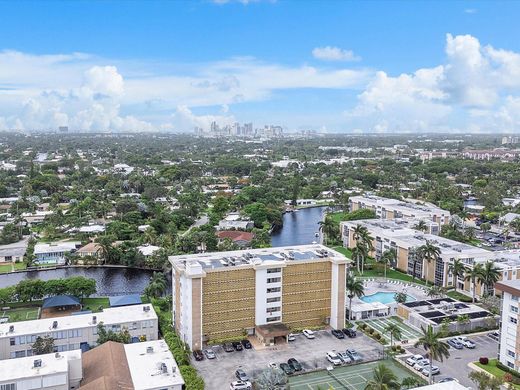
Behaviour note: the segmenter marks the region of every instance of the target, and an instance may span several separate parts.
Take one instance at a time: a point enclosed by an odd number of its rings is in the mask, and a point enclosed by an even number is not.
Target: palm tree
[[[518,218],[513,219],[509,224],[509,227],[513,229],[516,233],[519,233],[520,231],[520,218],[516,217]]]
[[[149,297],[157,298],[163,295],[166,290],[166,279],[164,274],[160,272],[154,272],[150,279],[150,283],[145,289],[145,295]]]
[[[422,245],[419,249],[420,257],[427,262],[424,273],[425,277],[426,285],[428,285],[428,266],[432,261],[436,262],[441,253],[441,250],[429,240],[426,240],[426,244]]]
[[[475,228],[471,226],[469,226],[464,229],[464,233],[466,237],[466,239],[470,241],[474,239],[475,237]]]
[[[335,239],[336,238],[338,234],[339,228],[332,218],[330,216],[326,216],[324,220],[318,222],[319,228],[320,231],[324,234],[325,238],[325,242],[329,242],[330,244],[331,239]]]
[[[430,297],[435,298],[433,297],[438,297],[442,296],[444,292],[442,287],[438,286],[433,286],[428,289],[427,296]]]
[[[415,348],[420,346],[426,351],[429,356],[430,361],[429,378],[429,384],[432,384],[432,372],[431,368],[434,360],[442,361],[450,356],[449,349],[448,345],[443,341],[439,340],[443,335],[439,332],[434,332],[433,328],[430,324],[427,329],[421,326],[422,335],[414,345]]]
[[[373,242],[373,238],[366,227],[358,224],[353,231],[353,237],[356,242],[356,246],[365,249],[359,251],[364,255],[360,257],[361,261],[361,270],[360,272],[358,263],[358,273],[363,274],[364,268],[364,261],[370,252],[374,250]]]
[[[373,371],[373,378],[366,383],[365,390],[396,390],[400,389],[400,384],[397,377],[393,371],[384,364],[380,363]]]
[[[263,370],[255,381],[255,388],[258,388],[260,390],[276,390],[287,383],[287,377],[281,369],[277,368],[268,368]]]
[[[484,291],[484,295],[489,295],[493,291],[494,285],[501,277],[501,273],[499,268],[491,261],[487,261],[483,266],[481,270],[481,274],[480,276],[485,288]]]
[[[414,229],[418,230],[422,232],[426,232],[428,229],[428,227],[424,220],[420,220],[414,227]]]
[[[467,377],[472,380],[476,385],[478,390],[499,390],[503,383],[503,379],[495,376],[491,376],[485,372],[479,371],[472,371]]]
[[[412,281],[416,280],[415,279],[416,274],[416,270],[417,266],[421,260],[420,255],[418,248],[410,248],[409,253],[409,258],[412,262],[413,266],[412,277]]]
[[[448,272],[449,272],[453,275],[454,281],[454,290],[457,291],[458,278],[463,278],[466,270],[464,263],[459,259],[455,259],[452,263],[449,264],[448,268]]]
[[[474,264],[472,268],[466,268],[464,281],[471,281],[472,287],[472,302],[475,303],[476,285],[477,281],[482,284],[482,278],[481,280],[482,272],[482,264],[478,263],[480,264]]]
[[[384,264],[384,277],[386,280],[386,275],[387,265],[390,265],[394,263],[397,259],[397,253],[395,249],[391,248],[384,251],[379,260],[381,262]]]
[[[401,383],[401,387],[406,389],[418,387],[416,386],[420,385],[420,383],[419,379],[414,377],[407,377],[403,379]]]
[[[465,325],[469,323],[470,323],[470,317],[466,314],[460,314],[462,315],[458,315],[456,320],[457,322],[457,331],[459,330],[458,327],[458,325]]]
[[[346,288],[347,296],[349,299],[349,321],[351,321],[352,317],[351,309],[352,299],[352,298],[356,297],[360,298],[365,295],[364,294],[364,288],[363,283],[362,281],[352,277],[348,277],[346,283]]]
[[[394,294],[394,299],[396,302],[397,303],[405,303],[407,300],[407,294],[403,292],[398,292]]]
[[[393,345],[394,338],[397,340],[401,340],[402,335],[401,330],[401,328],[395,323],[389,323],[384,329],[383,331],[390,335],[391,339],[391,348],[394,344]]]
[[[485,233],[491,230],[491,224],[488,222],[484,222],[486,223],[482,223],[480,226],[481,231]]]

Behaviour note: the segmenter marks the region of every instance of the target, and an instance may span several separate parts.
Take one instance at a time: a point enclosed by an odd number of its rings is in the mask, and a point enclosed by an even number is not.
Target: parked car
[[[294,374],[295,371],[289,364],[285,363],[281,363],[279,366],[279,368],[283,370],[283,371],[286,375],[290,375]]]
[[[440,368],[437,366],[433,365],[432,367],[431,365],[431,371],[432,375],[435,375],[440,374]],[[429,376],[430,372],[430,366],[427,366],[421,370],[421,373],[426,376]]]
[[[216,356],[215,352],[211,349],[206,349],[205,348],[204,353],[207,359],[215,359],[216,357]]]
[[[494,332],[488,333],[488,337],[492,338],[493,340],[498,341],[500,340],[500,333],[496,331]]]
[[[345,328],[341,330],[344,334],[350,338],[353,338],[357,335],[355,330],[350,328]]]
[[[195,350],[194,352],[193,350],[193,355],[196,361],[200,361],[204,360],[204,355],[201,350]]]
[[[298,360],[294,358],[289,358],[287,362],[294,370],[295,371],[300,371],[302,370],[302,366],[301,365],[298,361]]]
[[[315,332],[314,332],[311,330],[306,329],[302,332],[306,338],[311,339],[315,339]]]
[[[288,335],[288,341],[295,341],[296,339],[295,335],[291,333]]]
[[[447,344],[456,349],[463,349],[464,347],[462,343],[458,340],[454,338],[447,340]]]
[[[248,376],[243,369],[237,369],[235,373],[235,375],[239,381],[246,382],[250,380]]]
[[[348,364],[352,362],[352,360],[346,352],[337,352],[338,357],[342,360],[343,363]]]
[[[333,329],[331,332],[333,336],[334,336],[339,339],[344,339],[345,337],[345,336],[342,331],[337,329]]]
[[[451,377],[448,377],[444,378],[438,381],[438,383],[452,382],[450,381],[460,382],[455,378]]]
[[[421,355],[417,354],[418,355],[414,355],[406,359],[406,364],[413,367],[417,362],[424,359],[425,358]]]
[[[423,358],[423,359],[418,361],[413,367],[415,370],[420,372],[421,371],[426,367],[429,366],[430,363],[429,359],[427,359]]]
[[[342,360],[339,357],[335,352],[330,351],[326,353],[327,360],[331,363],[336,366],[342,364]]]
[[[233,348],[237,351],[242,351],[243,349],[242,343],[237,341],[233,342],[232,343]]]
[[[245,339],[241,341],[242,346],[246,349],[251,349],[252,347],[252,345],[249,340]]]
[[[458,336],[454,338],[456,339],[464,346],[469,349],[474,349],[476,346],[476,344],[465,336]]]
[[[225,343],[223,346],[224,351],[227,352],[233,352],[234,350],[232,343]]]
[[[346,351],[347,355],[351,358],[353,362],[358,362],[363,360],[362,356],[354,349],[347,349]]]
[[[251,390],[252,388],[251,382],[235,381],[230,384],[230,390]]]

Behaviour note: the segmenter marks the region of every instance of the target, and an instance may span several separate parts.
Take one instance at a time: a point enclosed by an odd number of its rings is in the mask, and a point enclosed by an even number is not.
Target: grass
[[[336,223],[338,223],[344,220],[344,218],[345,212],[335,212],[333,213],[327,213],[327,217],[328,216]]]
[[[352,251],[349,249],[342,246],[333,246],[332,249],[344,255],[349,258],[352,258]]]
[[[38,315],[38,307],[30,306],[32,307],[16,307],[9,310],[0,310],[0,317],[9,317],[9,322],[17,322],[37,319]]]
[[[458,300],[462,302],[472,302],[472,298],[468,296],[457,291],[451,290],[447,292],[446,291],[446,295],[454,299]]]
[[[417,377],[403,367],[399,365],[392,360],[386,360],[384,361],[378,361],[336,368],[330,373],[325,370],[294,376],[289,378],[289,385],[292,390],[307,390],[330,389],[334,390],[338,389],[363,390],[367,382],[373,378],[373,370],[378,364],[383,363],[397,376],[400,382],[405,378],[410,377]],[[421,379],[420,383],[425,383]]]
[[[83,309],[88,311],[87,307],[88,308],[94,312],[98,312],[102,311],[100,309],[108,308],[110,307],[109,298],[107,297],[100,297],[96,298],[83,298],[82,301]]]
[[[487,365],[483,365],[479,362],[474,362],[475,365],[480,368],[484,370],[494,376],[499,378],[503,378],[506,373],[507,372],[497,367],[497,359],[490,359],[488,364]],[[513,384],[514,389],[520,389],[520,385],[517,385]]]
[[[12,271],[12,264],[2,264],[4,265],[0,265],[0,273],[7,273]],[[20,263],[14,263],[14,269],[17,270],[21,270],[26,269],[26,264],[22,262],[18,262]]]

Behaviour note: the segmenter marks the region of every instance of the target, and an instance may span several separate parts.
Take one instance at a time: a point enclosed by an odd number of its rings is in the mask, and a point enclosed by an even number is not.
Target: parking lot
[[[198,362],[193,359],[193,364],[205,381],[205,388],[209,390],[217,390],[228,389],[230,383],[236,379],[234,374],[237,368],[242,368],[253,379],[263,370],[267,368],[269,363],[278,363],[286,362],[290,358],[296,358],[303,365],[303,371],[320,368],[324,368],[330,365],[325,356],[326,352],[333,350],[344,351],[348,348],[356,349],[366,361],[378,359],[382,351],[382,345],[358,332],[358,336],[354,338],[337,339],[328,331],[317,331],[315,339],[310,340],[301,334],[296,335],[296,340],[287,344],[277,345],[259,350],[252,349],[227,353],[219,346],[212,347],[218,358],[211,360],[206,359]]]
[[[434,362],[440,369],[440,374],[435,376],[435,382],[446,377],[452,377],[457,378],[462,385],[470,387],[475,387],[474,383],[468,379],[468,375],[471,371],[467,363],[478,361],[479,357],[496,358],[498,351],[498,342],[485,335],[473,336],[467,337],[476,344],[476,349],[466,349],[458,350],[450,347],[450,357],[442,362]],[[406,350],[413,354],[420,354],[424,355],[424,349],[411,347]]]

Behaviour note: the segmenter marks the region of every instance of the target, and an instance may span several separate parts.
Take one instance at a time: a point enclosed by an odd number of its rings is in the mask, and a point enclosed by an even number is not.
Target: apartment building
[[[204,343],[209,341],[243,337],[247,335],[256,335],[263,343],[270,344],[284,340],[290,329],[328,324],[335,328],[343,328],[345,319],[345,295],[344,290],[349,260],[338,252],[318,244],[296,246],[174,256],[168,258],[172,265],[173,316],[175,328],[192,350],[201,349]]]
[[[495,286],[497,290],[502,292],[501,325],[500,333],[499,356],[499,361],[506,366],[520,372],[520,330],[518,313],[519,309],[520,285],[520,280],[499,281]]]
[[[83,376],[82,367],[81,350],[77,350],[60,353],[54,353],[22,358],[14,360],[4,360],[0,361],[0,389],[5,390],[37,389],[48,390],[70,390],[79,388],[80,382]]]
[[[96,313],[84,314],[11,323],[0,324],[0,360],[14,358],[20,358],[33,355],[32,346],[38,337],[51,336],[54,340],[55,352],[60,352],[78,349],[85,349],[89,346],[96,346],[98,337],[98,324],[103,323],[106,329],[118,332],[126,328],[135,341],[142,340],[156,340],[158,336],[158,320],[152,305],[147,304],[104,309],[102,312]]]
[[[384,219],[411,218],[428,219],[441,225],[448,224],[450,220],[450,212],[437,207],[434,204],[414,202],[412,200],[404,201],[366,194],[365,196],[354,196],[349,199],[350,212],[360,209],[369,209],[374,211],[377,217]]]

